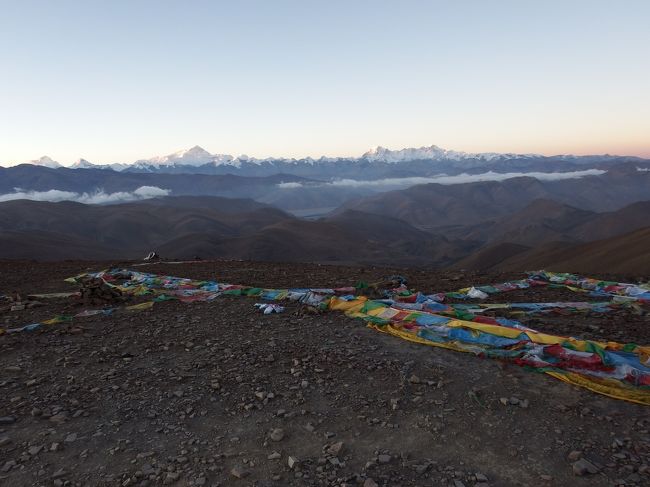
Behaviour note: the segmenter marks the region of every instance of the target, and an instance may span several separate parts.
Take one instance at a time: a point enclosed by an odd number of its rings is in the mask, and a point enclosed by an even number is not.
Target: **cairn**
[[[93,305],[101,305],[118,303],[126,301],[126,296],[118,289],[109,285],[103,280],[101,278],[89,277],[88,276],[79,280],[80,288],[80,300],[86,304]]]

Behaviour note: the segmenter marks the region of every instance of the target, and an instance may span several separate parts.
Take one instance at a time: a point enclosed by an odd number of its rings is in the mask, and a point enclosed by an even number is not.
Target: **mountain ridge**
[[[583,155],[561,154],[548,156],[530,153],[521,154],[515,153],[481,152],[476,153],[444,149],[436,145],[405,148],[393,150],[380,146],[374,147],[359,156],[350,156],[332,157],[322,156],[317,158],[309,157],[296,158],[284,157],[275,157],[257,158],[244,155],[234,156],[229,154],[211,153],[200,146],[196,145],[192,147],[162,156],[155,156],[145,159],[140,159],[130,163],[94,164],[85,159],[80,159],[71,165],[66,166],[46,156],[28,163],[49,167],[92,168],[120,171],[135,171],[139,172],[175,170],[182,168],[188,171],[221,167],[240,172],[244,167],[259,166],[316,166],[326,164],[360,164],[364,163],[375,164],[399,164],[420,161],[445,163],[441,168],[454,164],[468,169],[486,164],[505,163],[509,161],[517,161],[521,164],[532,161],[540,160],[573,165],[608,163],[619,161],[650,163],[650,160],[635,156],[604,155]]]

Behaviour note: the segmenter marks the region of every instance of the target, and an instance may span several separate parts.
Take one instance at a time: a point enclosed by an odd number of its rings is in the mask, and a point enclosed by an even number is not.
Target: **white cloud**
[[[57,190],[50,190],[41,192],[29,191],[23,191],[17,188],[16,188],[14,193],[0,194],[0,202],[21,199],[28,199],[38,201],[52,201],[52,202],[68,200],[74,200],[80,194],[72,192]]]
[[[170,195],[170,190],[164,189],[158,187],[152,186],[141,186],[134,191],[133,194],[141,198],[150,198],[166,196]]]
[[[485,181],[499,181],[526,176],[546,181],[581,178],[586,176],[603,174],[607,171],[596,169],[589,169],[580,171],[564,172],[554,172],[550,173],[538,172],[523,173],[519,172],[503,173],[489,172],[478,174],[462,174],[449,176],[444,174],[428,177],[389,178],[374,180],[365,180],[343,179],[322,183],[321,186],[347,187],[375,187],[379,189],[389,189],[404,188],[416,185],[433,183],[449,185]],[[303,187],[303,183],[279,183],[278,187],[287,189]]]
[[[302,183],[298,182],[282,182],[278,184],[277,183],[277,187],[284,189],[286,189],[299,188],[303,186]]]
[[[0,194],[0,202],[21,199],[55,202],[66,201],[74,201],[87,204],[100,204],[125,202],[170,195],[170,191],[165,189],[151,186],[142,186],[131,192],[123,192],[107,193],[101,189],[90,193],[79,193],[52,189],[47,191],[25,191],[15,187],[14,193]]]
[[[648,172],[650,171],[650,167],[644,168],[640,167],[636,167],[637,171],[642,172]]]

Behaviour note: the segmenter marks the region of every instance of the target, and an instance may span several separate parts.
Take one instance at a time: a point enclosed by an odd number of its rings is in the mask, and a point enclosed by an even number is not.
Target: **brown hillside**
[[[486,246],[453,264],[450,268],[455,269],[486,270],[498,267],[504,261],[516,255],[530,250],[530,247],[514,243],[502,242]]]
[[[565,271],[594,274],[605,271],[621,274],[640,275],[650,275],[650,226],[624,235],[583,244],[573,245],[545,246],[518,254],[494,267],[503,270],[546,269],[558,271]]]

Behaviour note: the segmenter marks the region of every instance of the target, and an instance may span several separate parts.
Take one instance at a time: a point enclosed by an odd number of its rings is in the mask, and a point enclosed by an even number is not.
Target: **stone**
[[[67,435],[64,441],[66,443],[71,443],[77,440],[77,435],[76,433],[72,433],[68,435]]]
[[[64,469],[61,468],[53,473],[52,478],[54,479],[58,479],[63,477],[68,474],[67,473]]]
[[[287,461],[287,463],[290,469],[294,469],[296,465],[300,462],[298,460],[295,456],[288,456]]]
[[[589,474],[595,474],[599,472],[599,468],[585,458],[581,458],[581,459],[572,464],[572,468],[575,475],[579,476],[583,476]]]
[[[391,462],[392,458],[390,455],[386,454],[379,454],[377,458],[378,462],[382,464],[386,464]]]
[[[41,452],[41,451],[43,448],[42,444],[41,446],[33,446],[28,449],[28,453],[32,456],[34,456]]]
[[[3,436],[1,437],[0,438],[0,447],[8,444],[12,441],[11,440],[8,436]]]
[[[336,457],[330,457],[328,461],[329,461],[330,464],[336,466],[340,466],[341,464],[340,460]]]
[[[573,450],[575,451],[571,451],[568,455],[568,460],[574,462],[580,459],[582,455],[582,453],[581,451]]]
[[[243,479],[249,475],[248,471],[242,468],[238,467],[235,467],[231,469],[230,474],[234,477],[239,479]]]
[[[364,487],[379,487],[377,483],[372,478],[368,478],[364,481],[363,486]]]
[[[331,445],[327,448],[327,453],[332,454],[330,455],[338,456],[341,452],[343,448],[344,444],[341,440]]]
[[[175,483],[180,477],[180,474],[177,472],[168,472],[163,482],[163,483],[167,485]]]
[[[475,476],[477,482],[488,482],[488,478],[482,473],[476,473]]]
[[[16,461],[12,460],[8,460],[10,461],[5,462],[1,469],[0,470],[5,473],[10,471],[16,464]]]
[[[11,416],[2,416],[4,417],[0,417],[0,424],[11,424],[15,422],[15,418]]]
[[[269,436],[272,441],[278,442],[284,439],[285,435],[284,430],[280,428],[276,428],[271,431],[271,432]]]
[[[281,458],[281,454],[277,452],[270,453],[267,457],[268,460],[275,460]]]
[[[412,374],[409,379],[409,382],[413,384],[419,384],[421,383],[421,379],[417,376],[418,375]]]
[[[67,414],[63,412],[62,412],[55,414],[50,417],[48,421],[59,424],[64,423],[68,418]]]

